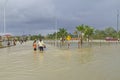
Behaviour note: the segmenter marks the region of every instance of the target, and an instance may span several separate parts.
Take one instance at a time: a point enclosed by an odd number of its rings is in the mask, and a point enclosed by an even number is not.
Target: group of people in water
[[[34,39],[33,46],[34,51],[38,50],[37,49],[37,47],[40,51],[44,51],[44,48],[46,48],[46,46],[42,39],[37,40],[39,41],[35,40]]]
[[[7,46],[15,46],[18,41],[19,41],[20,44],[22,44],[28,40],[18,39],[20,40],[14,39],[12,40],[8,39],[7,42]],[[3,41],[5,41],[4,39]]]
[[[44,51],[44,48],[46,48],[46,46],[42,39],[41,38],[38,40],[35,39],[33,43],[33,49],[35,52],[38,48],[40,51]],[[8,38],[7,45],[7,46],[11,46],[13,44],[15,46],[17,42],[17,41],[16,39],[10,40]],[[18,40],[20,43],[21,45],[24,41],[22,39],[20,40]],[[12,43],[12,44],[11,45],[11,43]]]

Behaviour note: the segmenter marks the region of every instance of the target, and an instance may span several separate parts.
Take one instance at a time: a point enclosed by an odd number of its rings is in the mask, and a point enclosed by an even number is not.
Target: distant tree
[[[44,39],[44,35],[43,37],[40,33],[39,35],[31,35],[30,39],[31,37],[31,40],[40,39],[40,38]]]
[[[106,36],[106,34],[104,30],[98,30],[98,29],[94,31],[94,36],[93,34],[94,39],[104,39]]]
[[[117,37],[117,32],[113,27],[109,27],[105,29],[105,32],[106,36],[111,37]]]
[[[47,37],[47,39],[54,39],[55,38],[53,34],[48,34]]]
[[[118,38],[120,38],[120,31],[118,31]]]

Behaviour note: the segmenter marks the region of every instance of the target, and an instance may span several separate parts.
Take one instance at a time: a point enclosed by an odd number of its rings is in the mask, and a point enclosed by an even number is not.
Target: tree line
[[[49,34],[46,36],[42,36],[41,34],[37,35],[33,35],[31,36],[31,40],[37,39],[41,37],[41,38],[48,39],[53,39],[51,40],[59,39],[57,40],[62,39],[63,40],[64,38],[65,40],[68,35],[72,37],[70,38],[76,38],[81,40],[81,43],[83,39],[86,40],[90,41],[88,40],[93,39],[105,39],[107,37],[117,38],[117,40],[120,36],[120,31],[116,32],[118,31],[116,30],[112,27],[106,27],[106,28],[102,30],[96,29],[94,27],[82,24],[83,25],[80,25],[76,26],[74,31],[71,33],[68,32],[67,29],[63,28],[59,28],[58,31],[51,34]]]
[[[76,26],[76,27],[73,33],[68,33],[67,29],[63,28],[59,28],[58,32],[57,33],[55,32],[52,34],[48,34],[47,37],[49,39],[54,39],[58,38],[56,39],[63,38],[64,38],[68,36],[69,35],[73,38],[78,38],[76,37],[81,38],[87,39],[85,38],[90,39],[105,39],[107,37],[119,38],[120,36],[120,31],[117,32],[113,27],[108,27],[103,30],[96,29],[93,27],[86,25],[83,24],[81,25]]]

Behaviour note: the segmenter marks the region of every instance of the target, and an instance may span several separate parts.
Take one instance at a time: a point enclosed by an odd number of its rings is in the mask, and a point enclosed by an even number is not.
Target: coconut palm
[[[78,36],[79,39],[80,37],[80,42],[82,46],[83,40],[83,36],[85,29],[83,24],[81,25],[80,25],[76,27]]]
[[[91,27],[86,25],[85,28],[84,35],[86,35],[84,36],[88,38],[88,43],[90,38],[93,34],[94,30],[95,29]]]
[[[79,39],[79,34],[77,30],[74,31],[75,36],[76,34],[78,38],[76,39]]]
[[[64,41],[64,40],[68,34],[67,30],[63,28],[60,28],[58,32],[58,36],[57,34],[58,38],[62,38],[62,41]]]

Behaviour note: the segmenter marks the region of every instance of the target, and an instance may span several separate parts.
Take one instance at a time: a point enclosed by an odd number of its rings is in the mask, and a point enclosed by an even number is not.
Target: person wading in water
[[[35,41],[34,39],[33,46],[35,52],[37,49],[36,39]]]
[[[45,46],[44,42],[43,42],[41,38],[38,43],[38,46],[40,51],[44,51],[44,49],[43,49]]]

